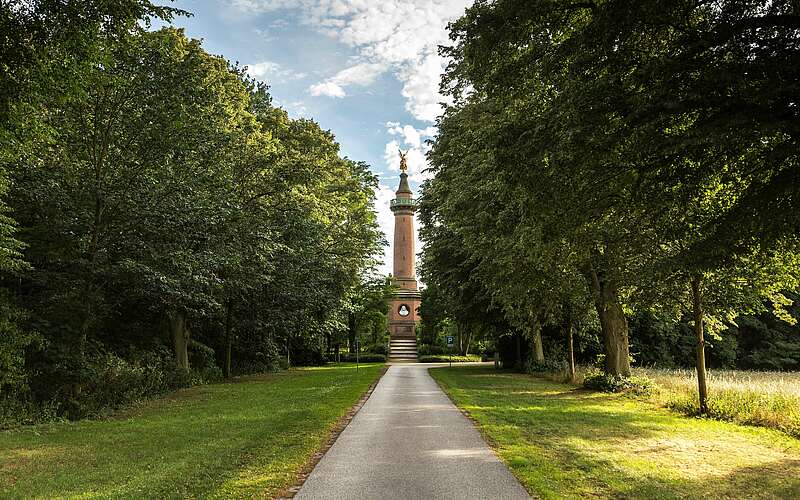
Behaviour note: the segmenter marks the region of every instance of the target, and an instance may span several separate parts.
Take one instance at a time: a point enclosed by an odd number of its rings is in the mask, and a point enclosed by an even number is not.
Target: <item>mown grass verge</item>
[[[191,388],[138,406],[107,420],[41,425],[0,433],[0,497],[174,498],[178,497],[235,498],[269,497],[292,483],[300,469],[325,440],[337,421],[354,405],[382,371],[382,364],[362,365],[357,374],[355,364],[293,370],[277,374],[249,377],[233,382]]]
[[[591,391],[527,375],[502,372],[484,366],[457,366],[431,369],[430,373],[459,407],[468,413],[497,452],[533,496],[544,498],[800,498],[800,441],[774,430],[744,426],[708,419],[686,418],[652,403],[625,396]]]

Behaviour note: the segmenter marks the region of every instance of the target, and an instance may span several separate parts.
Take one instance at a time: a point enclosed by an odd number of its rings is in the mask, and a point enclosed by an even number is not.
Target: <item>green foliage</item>
[[[358,360],[361,363],[382,363],[386,361],[387,356],[384,354],[368,352],[359,353]],[[340,355],[338,362],[345,362],[356,363],[356,353],[344,353]],[[329,362],[333,362],[337,361],[336,359],[329,359]]]
[[[0,384],[30,385],[31,405],[54,404],[60,414],[78,418],[179,386],[220,380],[222,367],[234,374],[273,371],[291,364],[319,364],[324,361],[325,343],[345,331],[348,315],[357,315],[355,330],[376,345],[385,342],[386,280],[373,277],[374,258],[382,242],[374,210],[376,179],[366,164],[342,157],[333,135],[311,120],[294,120],[272,104],[266,85],[248,79],[244,70],[204,51],[200,41],[187,38],[182,30],[168,27],[148,32],[150,17],[168,19],[180,11],[154,6],[145,0],[115,0],[98,5],[92,2],[34,2],[15,9],[3,3],[1,22],[12,28],[7,47],[16,58],[4,59],[0,84],[2,110],[0,162],[0,280],[13,292],[0,311],[7,334],[0,343],[0,364],[10,370]],[[25,319],[5,305],[14,303],[26,311]]]
[[[418,347],[418,355],[439,355],[446,354],[446,348],[440,345],[420,344]]]
[[[463,323],[478,315],[478,326],[501,325],[490,317],[500,314],[506,325],[490,330],[496,338],[521,333],[539,362],[548,350],[541,342],[561,345],[595,313],[607,374],[624,377],[630,374],[629,320],[632,313],[656,317],[633,316],[640,333],[630,335],[638,362],[685,364],[696,357],[690,351],[707,338],[710,362],[725,367],[742,358],[742,340],[724,336],[736,317],[759,315],[771,307],[779,319],[791,322],[786,292],[796,290],[800,281],[798,226],[797,163],[798,134],[793,89],[799,80],[796,3],[729,0],[713,4],[662,2],[576,2],[502,0],[477,2],[449,27],[451,43],[441,51],[452,59],[441,83],[451,102],[439,120],[439,132],[429,155],[433,177],[424,184],[420,201],[421,237],[426,244],[422,268],[425,281],[440,287],[448,299],[448,316]],[[690,347],[683,333],[690,322],[697,331]],[[539,336],[547,326],[561,330],[561,336]],[[765,363],[757,354],[751,362]]]
[[[535,360],[533,357],[529,356],[523,364],[523,372],[531,374],[543,373],[562,372],[566,369],[566,361],[561,357],[548,356],[542,361]]]
[[[586,373],[584,377],[584,387],[591,389],[606,392],[629,392],[638,395],[646,395],[651,393],[654,388],[653,382],[646,377],[638,376],[622,377],[611,375],[595,369]]]
[[[735,368],[747,370],[796,370],[800,363],[800,329],[778,318],[771,312],[767,311],[755,316],[741,316],[716,335],[704,334],[709,368]],[[694,366],[695,344],[694,334],[689,323],[662,313],[636,312],[631,319],[631,349],[638,366],[667,368],[678,367]],[[787,308],[791,316],[797,318],[798,311],[796,302]],[[793,297],[797,295],[786,293]]]
[[[25,354],[28,349],[41,348],[43,340],[41,336],[34,331],[28,329],[24,323],[25,315],[11,301],[11,295],[6,289],[0,289],[0,395],[0,399],[4,399],[25,393],[27,389],[28,374],[25,369]]]
[[[440,355],[423,355],[419,356],[419,362],[424,363],[447,363],[451,362],[455,363],[470,362],[480,362],[482,358],[478,355],[468,355],[464,356],[458,355],[449,355],[444,354]]]

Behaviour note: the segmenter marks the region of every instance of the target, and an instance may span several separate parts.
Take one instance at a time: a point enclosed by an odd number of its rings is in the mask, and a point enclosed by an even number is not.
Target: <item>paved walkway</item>
[[[496,457],[469,421],[448,399],[428,373],[426,364],[397,364],[392,365],[376,387],[370,398],[318,464],[296,496],[300,499],[504,499],[526,499],[530,497],[503,463]]]

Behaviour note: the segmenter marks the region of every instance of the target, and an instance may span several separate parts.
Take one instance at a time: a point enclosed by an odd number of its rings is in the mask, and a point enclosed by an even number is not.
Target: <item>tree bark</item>
[[[628,325],[620,303],[618,291],[615,285],[605,280],[592,268],[588,276],[593,293],[596,309],[600,320],[604,343],[605,365],[605,372],[610,375],[628,377],[631,373],[630,369]]]
[[[472,336],[473,332],[472,328],[466,328],[466,333],[462,333],[460,343],[460,355],[465,356],[468,354]]]
[[[356,317],[353,312],[349,312],[348,317],[348,349],[351,353],[355,352],[356,346],[356,336],[357,330]]]
[[[706,414],[708,410],[707,405],[707,375],[706,371],[704,347],[705,343],[704,339],[703,318],[702,300],[700,288],[701,279],[698,275],[691,279],[691,287],[692,293],[694,328],[697,343],[696,350],[696,365],[698,385],[699,401],[699,408],[700,414]]]
[[[228,299],[226,306],[226,316],[225,333],[226,345],[224,369],[224,374],[225,378],[230,378],[231,374],[232,337],[232,311],[233,305],[231,299]]]
[[[456,334],[458,342],[458,349],[459,355],[462,351],[463,347],[463,327],[461,323],[460,322],[456,322]]]
[[[180,312],[172,312],[169,316],[170,329],[173,340],[174,349],[175,353],[177,366],[187,371],[189,370],[188,349],[190,334],[187,324],[185,315]]]
[[[514,336],[515,340],[516,354],[515,365],[515,369],[521,369],[522,365],[521,352],[521,339],[519,333],[515,333]]]
[[[576,371],[574,353],[573,330],[573,323],[571,314],[567,314],[565,329],[568,341],[568,354],[569,370],[570,382],[574,383],[576,380]]]
[[[532,319],[532,353],[536,361],[542,363],[544,360],[543,343],[541,333],[541,324],[538,318],[535,314]]]

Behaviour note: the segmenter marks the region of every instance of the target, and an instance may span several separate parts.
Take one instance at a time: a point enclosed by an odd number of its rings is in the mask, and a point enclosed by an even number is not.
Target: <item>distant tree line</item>
[[[666,319],[668,325],[690,324],[702,411],[705,407],[705,343],[729,329],[745,330],[734,318],[772,311],[772,316],[794,325],[797,317],[787,310],[798,298],[800,220],[800,15],[796,1],[732,0],[628,1],[480,0],[450,27],[452,44],[441,51],[451,59],[441,86],[452,102],[442,117],[429,157],[434,178],[425,183],[420,201],[421,237],[426,246],[421,267],[425,282],[437,286],[454,321],[480,329],[488,318],[503,331],[524,333],[534,363],[546,363],[547,339],[572,349],[574,332],[579,325],[597,324],[604,369],[609,376],[629,377],[633,344],[642,363],[656,346],[646,336],[632,337],[629,326]]]
[[[265,85],[247,78],[244,69],[211,55],[177,28],[148,29],[152,19],[168,20],[184,13],[142,0],[113,0],[101,2],[40,0],[0,5],[0,135],[0,273],[0,421],[34,413],[33,407],[72,417],[86,415],[121,402],[187,384],[293,364],[323,362],[326,348],[346,343],[356,332],[384,334],[386,282],[372,273],[382,241],[374,211],[374,189],[378,182],[366,164],[342,157],[333,136],[309,119],[292,119],[273,103]]]

